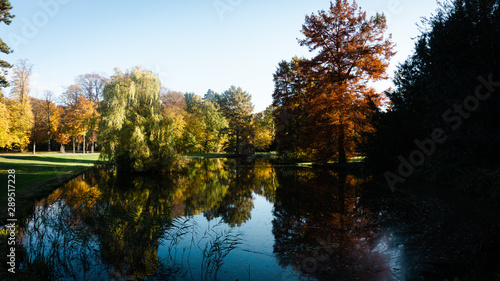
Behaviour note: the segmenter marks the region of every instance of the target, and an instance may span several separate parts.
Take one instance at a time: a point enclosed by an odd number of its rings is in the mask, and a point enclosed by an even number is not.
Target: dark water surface
[[[439,199],[420,197],[414,194],[392,193],[387,189],[369,187],[370,178],[347,173],[302,167],[289,167],[274,165],[265,159],[243,161],[234,159],[193,159],[188,161],[186,171],[182,174],[166,177],[122,175],[113,170],[100,170],[87,173],[71,181],[37,204],[33,217],[28,221],[21,237],[26,256],[21,266],[26,271],[35,272],[40,280],[305,280],[434,280],[426,277],[441,270],[444,276],[452,276],[454,269],[470,256],[480,239],[477,234],[469,234],[468,229],[476,226],[457,218],[453,214],[456,210]]]

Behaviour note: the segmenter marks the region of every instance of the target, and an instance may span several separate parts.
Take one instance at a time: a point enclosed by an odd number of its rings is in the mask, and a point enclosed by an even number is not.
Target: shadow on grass
[[[21,174],[19,173],[26,174],[24,173],[33,174],[37,174],[41,172],[54,171],[54,172],[63,171],[69,171],[73,170],[78,167],[90,166],[92,165],[85,165],[88,163],[74,163],[74,165],[68,165],[46,164],[18,163],[13,164],[9,163],[9,168],[16,169],[16,174]],[[0,169],[7,169],[6,164],[0,164]],[[88,164],[94,163],[99,164],[99,162],[92,162]]]
[[[33,156],[11,156],[3,157],[5,156],[0,156],[0,158],[8,159],[13,160],[13,159],[17,160],[28,161],[42,161],[52,163],[66,163],[87,164],[91,164],[101,162],[97,160],[72,158],[59,157],[55,157]]]

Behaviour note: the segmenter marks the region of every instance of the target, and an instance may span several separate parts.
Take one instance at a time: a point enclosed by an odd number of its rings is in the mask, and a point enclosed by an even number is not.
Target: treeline
[[[142,172],[171,172],[177,168],[178,153],[217,152],[223,149],[238,155],[251,155],[255,150],[268,148],[272,144],[274,131],[270,107],[262,113],[254,115],[250,95],[240,88],[232,86],[221,94],[209,90],[203,98],[191,93],[182,94],[164,89],[157,75],[148,70],[136,67],[125,72],[117,69],[104,88],[102,101],[99,105],[100,120],[99,133],[103,144],[102,157],[117,165],[120,170]]]
[[[499,198],[500,167],[498,158],[500,154],[500,98],[498,94],[500,87],[500,0],[456,0],[441,7],[435,15],[425,21],[423,31],[416,41],[414,53],[398,67],[394,80],[396,87],[389,95],[391,103],[389,111],[377,113],[376,121],[377,132],[373,136],[368,154],[371,166],[385,173],[388,183],[393,187],[410,177],[416,175],[424,179],[448,185],[462,187],[468,190],[479,190]]]
[[[103,89],[107,79],[98,74],[86,74],[78,76],[75,80],[76,83],[67,87],[60,97],[56,97],[52,91],[46,91],[41,99],[31,97],[30,82],[33,66],[25,60],[20,60],[12,69],[13,75],[10,94],[6,96],[1,92],[0,99],[0,118],[2,125],[2,130],[0,134],[0,149],[25,151],[30,147],[35,154],[37,148],[49,151],[57,149],[64,153],[66,145],[72,143],[72,152],[89,150],[93,152],[97,138],[99,115],[97,109]]]
[[[274,124],[272,118],[272,105],[261,112],[253,115],[254,106],[251,101],[251,95],[239,87],[233,86],[220,94],[210,90],[202,97],[192,93],[182,93],[161,88],[159,98],[167,111],[167,115],[172,118],[177,134],[176,150],[185,153],[219,152],[224,151],[237,154],[250,155],[256,151],[267,151],[272,148],[274,140]]]
[[[79,75],[75,80],[75,84],[68,86],[58,98],[50,91],[45,92],[41,99],[30,97],[30,79],[33,66],[21,59],[12,69],[11,93],[7,96],[2,93],[0,97],[0,121],[2,125],[0,132],[0,147],[4,150],[42,150],[46,151],[57,150],[64,152],[69,148],[73,153],[100,150],[102,146],[100,131],[101,118],[104,90],[109,83],[117,79],[116,75],[108,78],[95,73]],[[227,152],[247,155],[259,151],[269,150],[274,142],[274,125],[272,119],[272,106],[260,113],[254,114],[250,95],[239,87],[232,86],[220,94],[210,90],[202,97],[192,93],[183,93],[169,90],[162,86],[155,93],[158,105],[162,107],[171,125],[173,140],[171,144],[177,153],[186,153]],[[118,105],[114,105],[109,110],[118,110]]]
[[[377,93],[368,83],[388,78],[386,71],[394,46],[389,37],[384,35],[387,27],[384,15],[378,14],[369,18],[357,5],[346,0],[338,0],[330,3],[330,9],[306,16],[302,31],[304,38],[299,40],[300,45],[307,46],[313,54],[312,58],[295,58],[280,62],[274,75],[275,89],[273,96],[274,116],[276,127],[277,151],[291,158],[325,162],[335,161],[342,164],[356,156],[366,156],[368,166],[385,175],[388,186],[392,188],[414,176],[442,184],[462,187],[468,190],[481,190],[500,199],[500,166],[498,160],[500,153],[500,96],[500,0],[457,0],[441,5],[436,14],[423,22],[422,34],[416,40],[414,53],[403,63],[399,65],[394,77],[395,89]]]

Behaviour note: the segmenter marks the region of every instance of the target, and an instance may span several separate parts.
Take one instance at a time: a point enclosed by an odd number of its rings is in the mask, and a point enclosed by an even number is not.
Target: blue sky
[[[290,60],[294,55],[310,57],[306,47],[300,47],[296,38],[302,38],[300,31],[306,15],[329,8],[329,0],[276,0],[272,1],[254,0],[185,0],[179,1],[157,0],[140,1],[120,0],[43,0],[37,1],[11,0],[15,17],[10,26],[0,25],[0,37],[14,49],[14,53],[0,57],[12,63],[19,59],[27,59],[33,65],[32,96],[41,98],[44,91],[50,90],[58,94],[80,74],[96,72],[109,76],[115,67],[124,70],[139,65],[158,73],[163,85],[172,90],[192,92],[202,96],[209,88],[219,93],[234,85],[239,86],[251,94],[256,111],[261,111],[272,102],[273,83],[272,76],[281,60]],[[398,54],[393,59],[389,72],[391,76],[399,62],[404,61],[413,50],[413,40],[419,33],[417,26],[422,17],[429,17],[437,8],[436,0],[385,0],[381,1],[359,0],[358,5],[370,15],[383,11],[389,21],[388,33],[392,33]],[[382,90],[393,85],[389,81],[377,84],[377,89]]]

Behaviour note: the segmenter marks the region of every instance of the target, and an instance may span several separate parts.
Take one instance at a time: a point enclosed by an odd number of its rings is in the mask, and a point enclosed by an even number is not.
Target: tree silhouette
[[[443,129],[446,139],[445,143],[434,146],[428,143],[431,152],[420,167],[419,172],[426,180],[433,180],[451,186],[464,186],[493,191],[497,195],[495,175],[499,172],[483,169],[498,169],[498,155],[500,151],[500,135],[498,130],[500,98],[497,94],[500,69],[500,8],[500,1],[466,0],[457,0],[441,7],[434,16],[424,21],[424,29],[416,41],[414,52],[407,60],[398,67],[394,81],[396,88],[390,95],[392,111],[381,114],[377,134],[369,156],[373,167],[385,170],[397,167],[400,163],[398,156],[408,157],[413,150],[420,149],[416,143],[429,139],[436,128]]]

